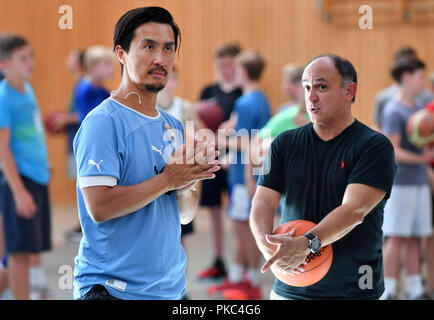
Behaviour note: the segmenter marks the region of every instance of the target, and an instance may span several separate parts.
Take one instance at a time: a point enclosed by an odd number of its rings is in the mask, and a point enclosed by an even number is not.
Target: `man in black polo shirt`
[[[369,128],[354,118],[351,111],[357,88],[357,73],[350,62],[338,56],[327,55],[314,58],[305,68],[302,80],[305,91],[306,107],[312,122],[300,128],[284,132],[274,140],[264,163],[263,172],[259,179],[250,217],[250,225],[259,248],[267,261],[262,268],[263,273],[273,264],[283,272],[296,274],[303,271],[303,263],[308,253],[319,250],[314,244],[333,246],[333,262],[327,275],[317,283],[306,287],[291,287],[276,279],[270,295],[270,299],[378,299],[384,291],[382,256],[382,236],[383,208],[390,194],[396,169],[393,146],[385,136]],[[299,219],[308,220],[318,224],[307,234],[296,237],[291,233],[273,236],[273,215],[282,197],[284,202],[281,223]],[[365,276],[371,278],[366,285],[360,285],[360,279]],[[276,244],[279,248],[274,252]]]

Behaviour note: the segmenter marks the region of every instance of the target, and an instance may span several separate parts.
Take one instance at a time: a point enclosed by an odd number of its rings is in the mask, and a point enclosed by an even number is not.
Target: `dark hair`
[[[230,57],[234,57],[240,53],[241,51],[241,47],[236,43],[230,43],[228,44],[224,44],[219,46],[215,51],[215,56],[218,58],[229,56]]]
[[[392,77],[393,77],[396,82],[401,83],[402,78],[403,74],[407,72],[412,73],[420,69],[425,69],[425,63],[420,60],[416,58],[412,58],[406,57],[407,58],[402,58],[396,61],[395,62],[392,67],[391,72]]]
[[[0,61],[3,61],[9,58],[15,50],[23,47],[28,44],[27,40],[20,36],[16,35],[4,34],[0,34]]]
[[[177,50],[179,43],[180,45],[181,37],[180,30],[174,21],[172,15],[164,8],[153,6],[148,7],[143,7],[130,10],[121,17],[115,26],[113,42],[114,42],[113,50],[115,50],[116,46],[120,45],[122,49],[127,52],[129,51],[131,42],[134,37],[135,30],[141,25],[150,22],[162,23],[170,25],[174,33],[175,43],[175,50]],[[123,70],[123,66],[121,63],[121,67]]]
[[[334,65],[337,70],[341,76],[342,78],[342,87],[343,87],[347,84],[353,82],[357,84],[357,73],[354,67],[350,61],[339,56],[332,54],[325,54],[323,55],[319,55],[315,57],[306,64],[306,67],[311,63],[316,60],[323,57],[327,57],[331,59],[334,63]],[[353,103],[355,100],[355,95],[352,101]]]
[[[175,49],[177,49],[180,38],[180,31],[173,19],[172,15],[164,8],[152,6],[154,7],[143,7],[130,10],[123,15],[116,24],[114,32],[114,45],[113,49],[115,49],[117,45],[121,46],[123,50],[128,51],[136,29],[144,23],[153,22],[161,23],[170,25],[174,33],[175,43]]]
[[[403,58],[417,58],[417,52],[411,47],[402,47],[397,49],[394,55],[394,59],[395,61],[399,60]]]

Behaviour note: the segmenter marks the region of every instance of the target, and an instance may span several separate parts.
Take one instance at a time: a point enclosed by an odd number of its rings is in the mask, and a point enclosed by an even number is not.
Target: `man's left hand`
[[[288,274],[298,274],[304,271],[303,264],[304,266],[306,257],[310,251],[308,248],[308,240],[305,236],[294,237],[295,228],[288,233],[275,235],[266,235],[266,241],[277,246],[277,248],[273,255],[268,259],[261,269],[261,273],[265,273],[273,264],[281,273]]]

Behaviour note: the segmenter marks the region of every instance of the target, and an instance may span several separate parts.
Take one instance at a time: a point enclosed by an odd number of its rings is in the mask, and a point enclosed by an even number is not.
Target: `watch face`
[[[319,239],[317,238],[316,238],[311,241],[311,248],[314,252],[318,252],[319,251],[321,247],[321,243]]]

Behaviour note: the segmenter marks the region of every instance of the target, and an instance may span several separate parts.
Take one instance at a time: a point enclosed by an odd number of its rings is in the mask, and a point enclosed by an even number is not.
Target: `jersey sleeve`
[[[353,168],[349,176],[348,184],[357,183],[363,184],[386,191],[386,199],[390,197],[392,187],[396,172],[396,166],[393,146],[391,143],[385,136],[378,134],[371,138],[363,148],[363,152]]]
[[[284,135],[279,135],[272,143],[266,155],[262,166],[261,173],[258,177],[257,185],[266,187],[274,190],[282,194],[284,190],[284,170],[283,163],[284,153],[282,147],[283,139]]]
[[[118,141],[117,133],[114,121],[110,116],[98,114],[87,118],[83,122],[74,141],[74,152],[77,164],[77,179],[81,188],[98,185],[104,185],[111,186],[116,185],[120,177],[122,151]]]

